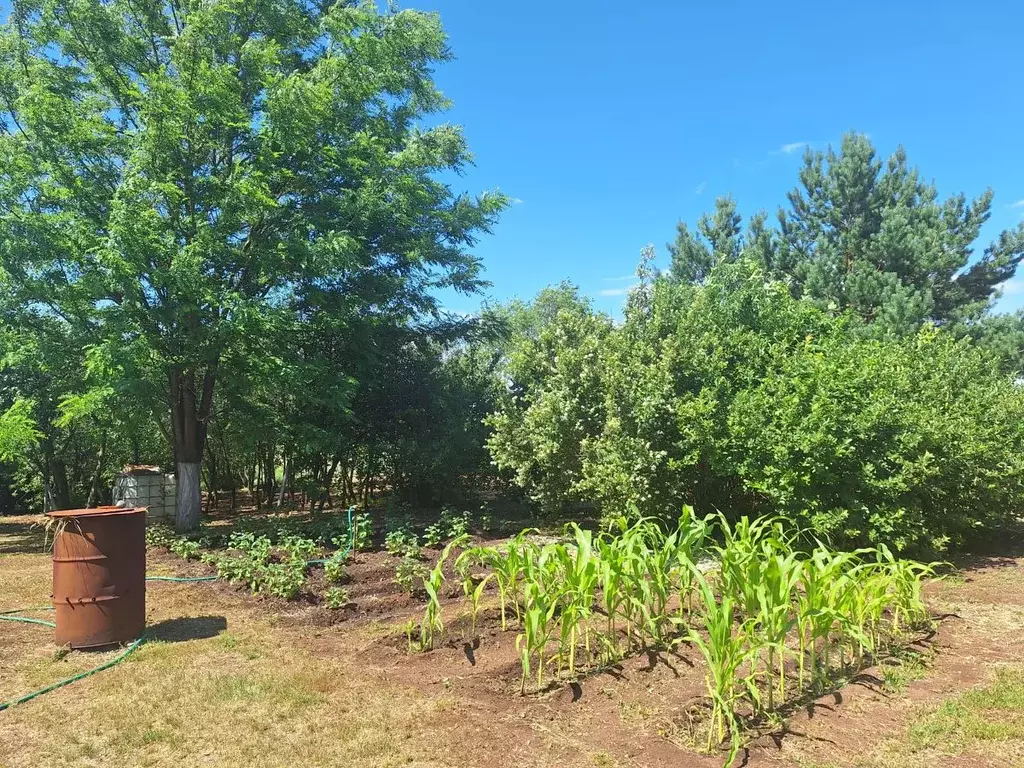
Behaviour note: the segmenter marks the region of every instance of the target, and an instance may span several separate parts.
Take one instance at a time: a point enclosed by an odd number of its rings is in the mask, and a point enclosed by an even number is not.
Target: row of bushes
[[[1024,499],[1024,389],[981,349],[931,326],[910,337],[871,336],[845,318],[793,297],[785,283],[768,281],[755,265],[742,262],[718,268],[704,285],[679,284],[662,278],[649,279],[633,292],[621,324],[595,311],[572,288],[551,289],[522,311],[531,321],[519,323],[507,357],[508,393],[490,420],[492,458],[536,501],[551,511],[582,504],[615,516],[628,509],[635,515],[674,516],[684,503],[733,515],[784,514],[798,525],[840,543],[886,542],[897,548],[940,550],[1019,517]]]

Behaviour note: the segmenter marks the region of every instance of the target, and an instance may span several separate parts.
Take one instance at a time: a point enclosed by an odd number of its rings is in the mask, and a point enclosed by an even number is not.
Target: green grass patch
[[[901,693],[905,691],[911,682],[922,679],[925,675],[927,670],[928,659],[923,653],[908,649],[900,649],[894,656],[882,662],[881,669],[884,690],[888,693]]]
[[[950,755],[958,755],[968,751],[989,749],[991,742],[1024,741],[1024,668],[1004,667],[997,670],[992,681],[985,686],[965,692],[922,714],[910,726],[905,740],[897,745],[895,751],[911,755],[927,751],[935,751]]]
[[[246,639],[230,632],[223,632],[214,638],[214,644],[221,649],[237,653],[241,655],[248,660],[255,660],[263,657],[263,653],[253,644]]]
[[[211,700],[225,704],[248,704],[258,702],[270,707],[278,713],[290,715],[323,701],[323,696],[310,688],[297,679],[268,677],[261,675],[228,674],[214,677],[210,684]]]

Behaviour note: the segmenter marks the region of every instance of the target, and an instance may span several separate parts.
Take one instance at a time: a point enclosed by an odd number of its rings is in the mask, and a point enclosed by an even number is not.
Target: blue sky
[[[484,261],[492,299],[527,298],[546,285],[569,278],[605,310],[618,311],[642,247],[653,242],[664,266],[677,219],[693,222],[720,195],[732,192],[745,216],[763,207],[773,214],[795,183],[804,144],[823,149],[851,128],[869,133],[882,155],[902,144],[925,177],[936,180],[941,195],[962,191],[975,196],[990,186],[996,193],[992,217],[978,244],[979,253],[999,232],[1024,218],[1020,34],[1024,8],[1012,2],[868,2],[836,4],[817,2],[652,2],[644,3],[424,0],[404,6],[440,12],[456,60],[437,69],[437,82],[455,104],[445,119],[464,125],[477,164],[455,185],[468,191],[499,188],[518,201],[476,250]],[[999,309],[1024,307],[1024,278],[1009,285]],[[453,310],[474,311],[480,298],[444,296]]]

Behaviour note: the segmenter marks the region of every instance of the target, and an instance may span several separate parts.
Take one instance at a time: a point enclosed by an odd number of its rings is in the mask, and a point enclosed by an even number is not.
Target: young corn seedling
[[[765,669],[767,674],[768,711],[774,709],[776,686],[780,703],[785,702],[785,659],[787,650],[786,637],[797,622],[793,607],[793,598],[802,573],[802,565],[796,553],[780,554],[770,554],[762,571],[763,581],[754,587],[758,608],[755,619],[766,653]],[[777,675],[777,687],[772,680],[773,675]]]
[[[455,569],[462,579],[462,586],[465,596],[471,600],[471,632],[475,637],[477,619],[483,593],[489,581],[494,576],[493,572],[480,578],[471,573],[471,569],[474,564],[480,564],[486,562],[487,558],[485,549],[480,548],[472,548],[464,551],[455,561]]]
[[[832,551],[819,542],[808,560],[804,563],[797,603],[797,622],[800,645],[799,672],[800,686],[804,684],[804,657],[809,657],[812,689],[819,690],[829,676],[831,648],[831,634],[834,627],[839,626],[841,632],[849,632],[851,628],[847,618],[851,588],[849,571],[858,564],[858,552],[838,553]]]
[[[707,748],[709,752],[729,734],[732,745],[725,765],[730,765],[739,751],[741,744],[741,724],[736,711],[737,704],[746,696],[757,710],[760,700],[753,667],[758,650],[749,621],[737,627],[733,621],[734,599],[726,594],[719,602],[705,579],[699,572],[695,572],[702,627],[707,633],[707,640],[697,631],[691,630],[688,639],[702,654],[707,665],[706,685],[711,707]],[[740,671],[746,666],[748,670],[744,676]]]
[[[570,528],[573,534],[575,546],[573,550],[563,545],[556,545],[551,548],[553,556],[550,560],[550,570],[561,582],[561,611],[559,616],[561,627],[558,659],[560,673],[562,661],[568,658],[568,670],[570,677],[575,676],[576,656],[579,637],[582,630],[585,658],[589,663],[591,651],[591,643],[589,621],[592,611],[598,578],[597,561],[594,555],[592,533],[572,524]]]
[[[675,581],[679,604],[677,618],[682,619],[688,609],[692,613],[692,604],[694,583],[692,566],[696,565],[700,557],[705,551],[711,533],[713,514],[701,519],[695,518],[692,507],[685,505],[677,527],[677,537],[675,549],[673,554],[674,560],[670,567]]]
[[[530,581],[524,585],[523,630],[516,638],[516,648],[521,660],[522,670],[520,693],[525,696],[527,681],[531,673],[531,662],[535,657],[537,670],[536,685],[539,691],[543,686],[546,648],[551,638],[553,617],[558,606],[557,598],[546,593],[538,583]]]
[[[515,612],[517,622],[520,622],[520,604],[518,594],[524,559],[525,538],[533,529],[526,529],[511,539],[505,549],[489,547],[482,550],[482,556],[486,563],[492,568],[499,593],[502,632],[507,629],[507,605],[511,602]]]
[[[921,622],[929,616],[922,594],[923,578],[933,576],[938,563],[926,564],[895,558],[889,549],[883,544],[876,549],[876,558],[885,572],[893,593],[892,608],[892,630],[895,636],[899,637],[905,627],[911,627]]]
[[[620,656],[616,620],[624,596],[622,591],[623,569],[623,561],[621,549],[612,542],[603,538],[598,540],[598,575],[601,594],[601,605],[606,617],[606,631],[603,637],[608,663],[615,662]]]
[[[445,579],[443,569],[453,549],[465,542],[469,538],[467,534],[448,543],[442,551],[439,561],[423,581],[423,585],[428,597],[428,600],[420,630],[420,650],[428,650],[433,648],[436,638],[443,632],[444,626],[440,598],[440,589]]]

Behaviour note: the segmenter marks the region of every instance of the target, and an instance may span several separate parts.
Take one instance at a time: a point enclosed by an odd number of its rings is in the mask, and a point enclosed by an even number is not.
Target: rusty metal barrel
[[[53,567],[53,604],[55,611],[57,644],[78,649],[97,648],[130,642],[141,635],[145,625],[146,508],[101,507],[94,509],[61,510],[48,513],[58,524],[54,542]]]

